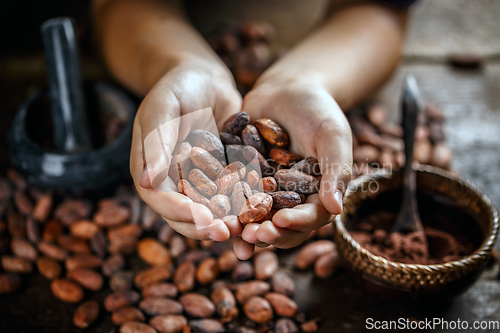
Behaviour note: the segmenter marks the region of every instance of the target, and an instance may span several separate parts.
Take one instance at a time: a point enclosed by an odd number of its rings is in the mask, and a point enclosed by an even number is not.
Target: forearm
[[[404,38],[404,33],[407,13],[376,5],[360,5],[345,8],[335,13],[319,28],[266,71],[256,84],[295,82],[309,83],[323,87],[332,95],[343,109],[347,109],[369,95],[389,77],[396,67],[398,63]]]
[[[95,20],[103,56],[109,68],[115,77],[131,90],[140,95],[145,95],[161,77],[171,69],[182,64],[194,64],[198,66],[204,66],[211,70],[221,72],[217,74],[229,77],[221,61],[202,37],[189,23],[185,18],[178,1],[163,2],[152,0],[94,0],[94,6]]]

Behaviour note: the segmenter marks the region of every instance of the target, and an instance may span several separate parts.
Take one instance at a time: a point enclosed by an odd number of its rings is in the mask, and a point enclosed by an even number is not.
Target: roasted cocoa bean
[[[140,237],[142,233],[142,229],[138,225],[132,224],[126,224],[124,225],[118,226],[108,229],[107,237],[109,241],[114,241],[118,239],[128,238],[128,237],[132,238],[136,238],[136,239]]]
[[[258,191],[267,193],[272,192],[274,192],[278,190],[278,185],[275,178],[271,177],[264,177],[259,181],[258,190]]]
[[[218,174],[216,180],[215,178],[215,183],[219,191],[218,194],[229,195],[236,183],[243,180],[246,174],[246,168],[244,164],[240,162],[236,161],[236,162],[231,163],[227,166]]]
[[[108,245],[108,251],[113,254],[117,254],[118,253],[128,255],[133,254],[135,251],[137,242],[137,238],[135,237],[128,236],[126,237],[113,239]]]
[[[294,164],[302,160],[302,157],[299,155],[283,149],[279,148],[273,148],[269,153],[269,157],[274,160],[274,161],[280,165],[287,167],[289,167]]]
[[[149,285],[156,283],[160,281],[169,279],[172,275],[173,267],[172,263],[167,265],[157,266],[138,272],[135,277],[134,282],[137,288],[141,289]]]
[[[169,176],[174,182],[178,182],[181,179],[185,179],[191,169],[191,161],[190,154],[192,147],[188,142],[182,142],[179,146],[176,152],[172,158],[171,163],[169,169]]]
[[[150,325],[160,333],[173,333],[182,332],[187,325],[187,320],[184,316],[180,315],[160,315],[152,318],[149,322]]]
[[[279,271],[272,276],[271,282],[272,288],[275,292],[284,294],[285,295],[289,296],[293,295],[295,291],[295,287],[293,279],[290,278],[286,273]]]
[[[211,294],[211,301],[215,304],[216,310],[221,319],[222,322],[229,322],[238,316],[238,309],[236,305],[236,300],[234,294],[226,287],[221,286],[213,290]]]
[[[12,211],[8,216],[8,230],[11,236],[13,237],[17,237],[24,238],[26,235],[26,231],[25,218],[20,214],[16,212]]]
[[[29,241],[33,243],[38,243],[40,240],[40,234],[38,222],[32,217],[28,216],[26,220],[26,236]],[[1,231],[0,234],[2,233]]]
[[[173,263],[166,247],[155,239],[151,238],[145,238],[138,242],[137,247],[137,253],[140,258],[145,262],[153,266],[157,266],[164,265]]]
[[[279,265],[278,258],[275,252],[266,250],[259,253],[254,257],[255,277],[260,280],[266,280],[275,274],[278,269]]]
[[[190,239],[185,239],[188,244],[188,246],[193,250],[183,254],[178,260],[179,265],[184,262],[189,261],[193,262],[194,263],[198,263],[205,259],[211,255],[210,251],[204,250],[196,250],[198,243],[196,240]],[[194,243],[194,246],[190,245]]]
[[[224,132],[220,132],[219,135],[221,140],[224,145],[242,145],[242,141],[240,137],[239,136]]]
[[[32,212],[33,216],[36,220],[41,222],[45,222],[50,214],[53,204],[53,198],[51,194],[49,193],[45,193],[38,199],[34,207]]]
[[[97,302],[93,300],[89,300],[79,305],[75,312],[73,319],[73,322],[75,326],[82,329],[86,328],[95,322],[99,315],[99,306]]]
[[[219,269],[217,264],[217,260],[214,258],[210,257],[202,261],[198,267],[196,271],[196,280],[201,284],[206,284],[210,283],[216,279],[218,277],[219,273]]]
[[[89,245],[87,241],[82,239],[77,238],[67,235],[60,235],[57,239],[57,243],[64,249],[70,252],[80,254],[87,253],[91,253],[91,250]]]
[[[226,132],[235,135],[239,135],[248,124],[250,119],[247,113],[243,111],[233,115],[229,118],[226,121],[223,126],[223,132]]]
[[[238,217],[241,224],[246,224],[258,221],[265,217],[268,214],[272,207],[272,198],[269,194],[265,193],[258,193],[251,196],[245,203],[242,208]]]
[[[10,293],[14,292],[20,288],[22,280],[21,279],[18,274],[8,273],[0,273],[0,294]]]
[[[214,182],[210,179],[199,169],[194,169],[190,171],[188,176],[189,180],[200,193],[206,196],[212,196],[216,194],[218,190]]]
[[[231,205],[229,197],[225,195],[219,194],[217,194],[210,199],[210,208],[213,214],[217,217],[223,217],[229,214],[231,210]]]
[[[249,125],[246,126],[241,135],[243,143],[248,146],[251,146],[257,149],[262,155],[266,155],[267,153],[266,149],[264,145],[264,142],[257,129],[255,126],[249,124]]]
[[[83,268],[78,268],[67,272],[67,278],[76,282],[80,285],[86,289],[94,291],[100,290],[102,286],[103,282],[102,276],[94,271],[89,269]]]
[[[270,303],[273,308],[274,312],[275,313],[280,316],[287,317],[292,317],[298,312],[298,307],[296,303],[287,296],[283,294],[274,292],[269,292],[264,295],[264,298]]]
[[[125,291],[118,291],[111,294],[107,296],[104,300],[104,306],[107,312],[114,312],[121,308],[130,306],[136,303],[140,300],[140,296],[137,292],[130,290]]]
[[[186,261],[179,265],[174,275],[173,280],[177,287],[180,292],[183,293],[189,291],[193,289],[195,284],[195,277],[196,269],[192,261]]]
[[[335,249],[335,245],[332,241],[326,240],[320,240],[308,244],[303,247],[299,252],[296,258],[295,262],[295,266],[300,269],[304,269],[311,266],[322,254],[334,251]]]
[[[125,222],[129,219],[130,215],[130,209],[126,207],[117,204],[115,205],[110,205],[105,207],[98,210],[94,216],[93,220],[96,224],[100,226],[109,227],[119,225]]]
[[[176,286],[175,285],[171,283],[164,282],[162,283],[158,283],[150,285],[146,287],[142,290],[142,295],[144,298],[149,297],[163,297],[176,298],[178,294],[178,290]]]
[[[123,291],[130,290],[132,287],[134,279],[134,273],[130,271],[118,271],[111,275],[109,281],[109,286],[111,290],[116,291]]]
[[[34,261],[36,260],[38,255],[36,250],[31,243],[23,239],[15,237],[11,241],[10,245],[12,253],[16,256],[25,259],[29,261]]]
[[[239,260],[232,249],[228,249],[221,253],[221,254],[218,259],[218,266],[220,271],[224,273],[232,271],[234,267],[238,264]]]
[[[69,199],[60,204],[55,211],[55,218],[60,221],[64,224],[68,226],[77,221],[88,218],[91,212],[91,207],[89,203],[85,201]]]
[[[248,280],[254,277],[254,268],[252,263],[248,261],[240,261],[242,262],[238,262],[234,268],[232,275],[232,280],[237,281],[243,281]]]
[[[202,148],[208,152],[217,159],[222,159],[224,156],[224,149],[223,145],[221,141],[217,136],[210,132],[202,130],[195,130],[188,135],[187,141],[191,143],[194,146]]]
[[[340,266],[340,259],[337,250],[333,250],[333,251],[322,254],[316,261],[314,267],[314,271],[316,276],[323,279],[327,278],[333,275]]]
[[[99,231],[99,227],[96,224],[89,220],[83,220],[73,223],[70,227],[70,232],[72,236],[83,239],[91,239],[94,234],[98,231]]]
[[[279,192],[275,192],[269,193],[273,199],[273,208],[281,209],[284,208],[292,208],[302,203],[302,198],[301,198],[299,193],[291,191],[281,191]]]
[[[125,265],[125,261],[122,255],[118,254],[113,254],[105,260],[102,264],[102,273],[106,276],[110,276],[116,272],[122,270]]]
[[[245,163],[246,161],[243,154],[243,145],[226,145],[225,147],[226,151],[226,156],[228,164],[239,161],[237,162]]]
[[[206,333],[220,333],[225,332],[224,327],[218,320],[212,319],[198,319],[194,320],[190,320],[188,324],[190,328],[194,330],[195,332]]]
[[[316,177],[321,175],[320,166],[317,160],[313,157],[308,157],[294,164],[291,168],[292,169],[303,172],[309,175],[314,176]]]
[[[252,190],[257,190],[259,185],[260,179],[260,174],[255,170],[250,170],[247,175],[246,180],[248,184]]]
[[[102,258],[104,258],[106,254],[107,245],[106,236],[100,231],[96,231],[98,232],[94,233],[90,240],[90,246],[93,252],[97,255]]]
[[[184,311],[182,305],[178,302],[172,299],[165,297],[148,297],[144,299],[139,303],[139,308],[149,315],[154,316],[154,315],[171,314],[180,314]]]
[[[259,296],[251,296],[245,303],[243,307],[246,316],[251,320],[257,323],[262,323],[260,324],[266,323],[273,318],[273,310],[269,302],[265,299]]]
[[[2,266],[5,271],[12,273],[24,274],[31,273],[32,271],[32,266],[31,262],[22,258],[7,255],[3,255],[1,258]]]
[[[63,225],[59,222],[55,220],[54,220],[47,222],[44,227],[42,235],[42,239],[49,242],[53,242],[56,241],[59,236],[59,235],[63,233]]]
[[[210,206],[210,201],[200,193],[186,180],[181,179],[178,184],[178,191],[183,194],[190,198],[193,202],[201,204],[209,208]]]
[[[84,294],[82,288],[75,283],[69,280],[65,279],[57,279],[52,281],[50,286],[51,290],[55,297],[66,303],[76,303],[80,302],[83,298]]]
[[[275,171],[260,152],[252,146],[245,146],[243,149],[243,154],[245,159],[254,169],[258,170],[259,166],[261,171],[262,175],[268,176],[273,175]]]
[[[318,193],[320,185],[320,180],[315,177],[299,171],[291,169],[283,169],[276,172],[274,176],[281,188],[282,188],[288,191],[293,191],[304,194],[309,194]]]
[[[115,312],[113,312],[111,318],[114,324],[119,325],[132,321],[141,322],[145,321],[146,319],[144,315],[138,308],[132,307],[125,307],[120,309]]]
[[[257,280],[251,280],[253,281],[244,282],[240,283],[237,287],[235,293],[236,298],[239,304],[245,304],[246,300],[253,296],[259,296],[269,292],[270,288],[269,283],[263,281]]]
[[[140,322],[134,321],[129,321],[131,322],[127,322],[120,326],[120,328],[119,332],[122,333],[156,333],[155,329],[149,325]]]
[[[51,280],[60,276],[61,272],[62,269],[60,264],[56,261],[52,259],[44,257],[39,257],[36,262],[39,273],[46,278],[50,280]]]
[[[275,326],[275,333],[299,333],[299,329],[297,325],[296,325],[294,321],[288,318],[281,318],[276,321]]]
[[[194,147],[191,149],[190,156],[191,160],[195,166],[204,172],[209,178],[213,180],[219,173],[223,168],[221,164],[217,159],[204,149],[199,147]]]
[[[79,268],[86,268],[97,269],[101,267],[102,263],[102,259],[94,255],[88,254],[78,254],[72,257],[68,257],[65,262],[65,266],[67,270],[73,270]]]
[[[266,118],[263,118],[256,120],[255,125],[259,132],[266,141],[275,146],[280,147],[286,147],[289,143],[289,138],[287,133],[284,129],[271,119]]]
[[[67,256],[67,252],[65,250],[58,246],[45,241],[43,241],[38,244],[38,250],[46,256],[52,259],[56,260],[61,261],[65,260]]]
[[[170,239],[169,245],[170,255],[173,259],[178,257],[185,252],[187,247],[185,242],[185,238],[177,234],[174,234]]]
[[[205,318],[211,317],[215,312],[215,305],[205,296],[200,294],[189,292],[191,293],[186,293],[181,296],[179,300],[187,314],[194,317]]]
[[[248,199],[252,196],[252,192],[250,186],[245,182],[241,181],[237,183],[236,183],[233,188],[231,198],[231,204],[233,212],[233,214],[238,215],[240,214],[241,209]]]

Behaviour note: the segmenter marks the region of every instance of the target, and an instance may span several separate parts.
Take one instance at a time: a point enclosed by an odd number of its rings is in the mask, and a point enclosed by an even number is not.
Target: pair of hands
[[[281,80],[263,75],[252,90],[242,99],[228,70],[208,63],[181,64],[164,75],[148,94],[142,103],[135,118],[130,163],[131,171],[138,193],[148,205],[165,219],[173,229],[187,237],[197,239],[211,239],[215,241],[225,241],[232,235],[235,253],[241,259],[251,258],[255,246],[266,246],[271,244],[279,248],[289,248],[299,245],[309,236],[310,232],[332,221],[334,215],[341,214],[343,194],[351,176],[352,156],[352,140],[350,127],[342,111],[329,93],[321,85],[308,80]],[[172,191],[158,191],[152,186],[147,171],[152,167],[145,164],[148,147],[147,136],[160,125],[184,115],[208,107],[212,108],[219,132],[225,120],[233,114],[245,110],[253,121],[260,118],[272,118],[288,131],[291,143],[289,149],[305,157],[312,156],[318,158],[322,174],[320,192],[307,197],[306,203],[290,209],[283,209],[275,214],[272,221],[242,226],[236,216],[227,216],[221,219],[214,219],[209,209],[203,205],[194,203],[187,197],[175,191],[175,184],[166,182]],[[177,142],[179,131],[174,129],[166,133],[166,150],[171,152]],[[162,165],[164,170],[169,165]]]

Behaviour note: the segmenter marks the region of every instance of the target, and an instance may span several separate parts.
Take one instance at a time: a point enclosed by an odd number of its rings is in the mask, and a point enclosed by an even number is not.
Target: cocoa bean
[[[169,314],[180,314],[183,312],[183,308],[181,304],[174,300],[164,297],[148,297],[144,299],[139,303],[139,308],[149,315],[154,316],[154,315]]]
[[[86,289],[94,291],[100,290],[102,286],[103,282],[102,276],[94,271],[84,268],[78,268],[67,272],[67,278],[76,282],[80,285]]]
[[[130,306],[136,303],[140,300],[140,296],[137,292],[130,290],[125,291],[118,291],[111,294],[107,296],[104,300],[104,306],[107,312],[114,312],[121,308]]]
[[[294,164],[302,160],[302,157],[299,155],[283,149],[279,148],[273,148],[269,153],[269,157],[274,160],[277,164],[287,167],[289,167]]]
[[[152,327],[146,324],[140,322],[134,321],[129,321],[131,322],[127,322],[120,326],[120,328],[119,332],[122,333],[156,333],[156,330]]]
[[[67,257],[67,252],[63,249],[59,247],[58,246],[45,241],[43,241],[38,244],[38,250],[46,256],[50,258],[55,260],[62,261]]]
[[[151,238],[146,238],[137,243],[137,253],[140,258],[145,262],[153,266],[159,266],[173,263],[166,247],[155,239]]]
[[[229,214],[231,210],[231,206],[230,199],[226,195],[218,194],[217,194],[210,199],[210,208],[213,214],[217,217],[223,217]]]
[[[159,224],[164,222],[159,215],[155,212],[146,204],[143,205],[141,221],[142,221],[142,229],[146,230],[147,231],[151,230],[153,227]]]
[[[216,184],[220,194],[227,195],[231,192],[236,183],[243,180],[246,174],[246,168],[244,164],[240,162],[236,161],[231,163],[220,172],[217,176],[215,180],[215,184]]]
[[[224,157],[224,148],[222,143],[218,137],[210,132],[202,130],[195,130],[188,135],[187,141],[191,143],[194,146],[202,148],[208,152],[217,159],[220,159]]]
[[[247,113],[243,111],[233,115],[229,118],[226,121],[223,126],[223,132],[226,132],[235,135],[239,135],[248,124],[250,119]]]
[[[130,271],[118,271],[111,275],[109,282],[110,289],[114,291],[124,291],[129,290],[132,288],[134,277],[134,273]]]
[[[248,124],[242,132],[242,135],[241,135],[243,143],[248,146],[251,146],[257,149],[262,155],[266,155],[267,153],[266,148],[265,150],[264,142],[257,129],[255,126]]]
[[[149,297],[163,297],[176,298],[178,293],[178,289],[175,285],[171,283],[164,282],[162,283],[158,283],[150,285],[146,287],[142,290],[142,295],[144,298]]]
[[[296,303],[287,296],[283,294],[274,292],[269,292],[264,295],[264,297],[271,305],[275,313],[280,316],[287,317],[292,317],[298,312],[298,307]]]
[[[303,172],[305,173],[316,177],[321,175],[320,168],[320,166],[317,160],[313,157],[308,157],[294,164],[291,168],[292,169]]]
[[[264,177],[259,181],[258,190],[258,191],[267,193],[272,192],[274,192],[278,190],[278,185],[275,178],[273,177]]]
[[[82,288],[75,283],[69,280],[65,279],[57,279],[52,281],[50,286],[51,290],[55,297],[66,303],[76,303],[80,302],[83,298],[84,294]]]
[[[67,270],[73,270],[79,268],[86,268],[97,269],[101,267],[102,263],[102,259],[96,256],[89,254],[78,254],[72,257],[68,257],[65,262],[65,266]]]
[[[215,179],[215,178],[223,168],[221,164],[217,159],[204,149],[198,147],[194,147],[191,149],[190,156],[191,160],[195,166],[201,170],[211,179]]]
[[[42,239],[49,242],[53,242],[56,241],[59,236],[59,235],[63,233],[63,225],[59,222],[55,220],[53,220],[46,223],[42,234]]]
[[[268,214],[272,207],[272,198],[269,194],[265,193],[258,193],[253,195],[246,201],[241,210],[238,219],[242,224],[246,224],[258,221],[265,217]]]
[[[177,287],[180,292],[183,293],[189,291],[193,289],[195,284],[195,277],[196,269],[194,265],[191,261],[187,261],[179,265],[174,275],[173,280]]]
[[[130,215],[130,209],[126,207],[118,205],[111,205],[113,206],[108,206],[104,208],[99,209],[94,216],[93,220],[96,224],[100,226],[109,227],[119,225],[125,222],[129,219]]]
[[[318,330],[318,326],[316,322],[318,320],[310,320],[312,321],[308,321],[301,324],[301,330],[308,333],[311,332],[315,332]]]
[[[137,242],[137,238],[135,237],[128,236],[126,237],[113,239],[108,245],[108,251],[113,254],[117,254],[118,253],[122,254],[129,255],[133,254],[135,251]]]
[[[249,171],[246,178],[248,184],[252,190],[257,190],[259,185],[260,180],[260,176],[258,172],[256,170],[252,170],[250,171]]]
[[[121,270],[122,270],[125,265],[125,261],[122,255],[118,254],[113,254],[102,263],[102,273],[106,276],[110,276],[115,273]]]
[[[169,279],[172,275],[173,265],[169,264],[170,265],[157,266],[138,272],[135,277],[134,282],[137,288],[142,289],[147,286],[156,283],[160,281]]]
[[[10,181],[14,184],[16,188],[22,190],[26,189],[27,184],[25,180],[23,178],[15,169],[11,168],[9,168],[7,172],[7,176]]]
[[[431,164],[440,168],[447,168],[452,160],[453,154],[451,150],[446,144],[442,143],[439,143],[434,146],[434,148],[432,152],[432,157],[430,162]]]
[[[232,279],[235,281],[243,281],[248,280],[254,277],[254,268],[252,263],[247,261],[240,261],[242,262],[238,262],[234,268],[232,275]]]
[[[272,276],[271,282],[272,288],[275,292],[284,294],[285,295],[289,296],[293,295],[295,291],[295,287],[293,279],[290,278],[286,273],[279,271]]]
[[[240,214],[241,209],[249,198],[252,196],[252,192],[250,186],[245,182],[241,181],[237,183],[236,183],[233,188],[231,198],[231,204],[233,212],[233,214],[238,215]]]
[[[119,325],[121,325],[127,322],[135,321],[138,322],[142,322],[146,320],[146,319],[144,315],[138,308],[132,307],[125,307],[120,309],[115,312],[113,312],[111,318],[114,324]]]
[[[239,304],[244,304],[250,297],[255,296],[259,296],[269,292],[270,288],[269,283],[263,281],[257,280],[251,280],[253,281],[244,282],[240,283],[237,287],[235,293],[236,298]]]
[[[214,182],[210,179],[199,169],[194,169],[190,171],[188,176],[189,180],[201,194],[208,196],[212,196],[216,194],[218,189]]]
[[[340,259],[336,249],[332,251],[322,254],[316,261],[314,267],[314,271],[316,276],[323,279],[327,278],[333,275],[340,266]]]
[[[419,140],[415,142],[414,147],[414,152],[413,156],[416,161],[423,164],[429,163],[430,160],[432,156],[432,146],[429,140]]]
[[[79,305],[75,313],[73,318],[73,322],[75,326],[82,329],[86,328],[95,322],[99,315],[99,306],[97,302],[93,300],[89,300]]]
[[[178,260],[178,264],[182,264],[183,262],[190,261],[194,263],[196,263],[200,262],[205,259],[211,255],[210,251],[202,250],[195,250],[196,246],[194,248],[190,246],[193,250],[186,253],[181,256]],[[190,243],[190,239],[185,240],[188,244]],[[197,245],[197,242],[194,240],[191,241]]]
[[[26,227],[26,236],[29,241],[33,243],[38,243],[40,240],[40,234],[38,222],[32,217],[28,216],[25,223]]]
[[[70,227],[70,232],[72,236],[83,239],[91,239],[94,234],[98,231],[99,231],[99,227],[96,224],[89,220],[82,220],[72,224]]]
[[[275,326],[275,333],[299,333],[299,329],[297,325],[296,325],[294,321],[288,318],[281,318],[276,321]]]
[[[91,250],[89,245],[87,241],[67,235],[60,235],[57,239],[57,243],[64,249],[70,252],[79,254],[90,253],[91,253]]]
[[[26,235],[26,230],[25,219],[23,216],[16,212],[12,211],[8,216],[8,230],[11,236],[13,237],[17,237],[24,238]]]
[[[224,327],[220,322],[214,319],[198,319],[194,320],[190,320],[189,323],[189,327],[195,331],[195,332],[206,333],[220,333],[225,332]]]
[[[22,215],[27,216],[31,214],[32,213],[33,205],[28,197],[21,191],[17,191],[14,193],[13,200],[14,198],[14,203],[18,210]]]
[[[198,203],[204,205],[209,208],[210,207],[210,203],[208,199],[201,194],[186,180],[181,179],[178,184],[178,189],[179,193],[181,193],[185,195],[193,201],[193,202]]]
[[[236,300],[234,294],[227,288],[222,286],[213,290],[211,294],[211,301],[215,304],[216,310],[221,319],[222,322],[230,322],[238,316],[238,309],[236,306]]]
[[[10,293],[14,292],[20,288],[22,280],[21,279],[18,274],[8,273],[0,273],[0,294]]]
[[[10,245],[12,253],[16,256],[25,259],[29,261],[34,261],[36,260],[38,255],[36,250],[31,243],[23,239],[15,237],[11,241]]]
[[[100,231],[95,232],[90,240],[90,246],[93,252],[97,255],[102,258],[104,258],[106,254],[107,243],[105,235]]]
[[[227,249],[229,250],[226,250],[219,256],[218,261],[218,266],[220,271],[224,273],[232,271],[234,267],[238,264],[239,261],[234,252],[232,249]]]
[[[36,262],[38,271],[39,271],[41,275],[50,280],[51,280],[60,276],[61,272],[61,265],[56,261],[52,259],[44,257],[39,257]]]
[[[134,238],[136,239],[140,237],[142,233],[142,229],[138,225],[132,224],[127,224],[119,226],[118,226],[108,229],[108,231],[107,236],[108,240],[112,242],[118,239],[129,238]]]
[[[275,170],[271,166],[260,152],[255,148],[251,146],[245,146],[243,149],[243,155],[245,159],[254,169],[259,170],[259,166],[262,174],[268,176],[273,174]]]
[[[273,198],[273,208],[279,208],[277,209],[288,208],[292,208],[302,203],[302,198],[301,198],[299,193],[291,191],[282,191],[278,192],[274,192],[268,194]]]
[[[288,191],[293,191],[298,192],[304,194],[309,194],[318,193],[320,185],[320,180],[315,177],[299,171],[291,169],[283,169],[276,172],[274,176],[280,186],[284,189]]]
[[[2,266],[5,271],[12,273],[24,274],[33,272],[32,271],[32,266],[31,262],[24,259],[23,258],[15,257],[7,255],[3,255],[1,258]]]
[[[55,218],[60,221],[64,224],[68,226],[75,222],[79,220],[85,219],[89,217],[91,212],[91,207],[89,203],[85,201],[69,199],[60,204],[55,211]]]
[[[179,147],[176,152],[172,158],[169,169],[169,176],[174,182],[178,182],[181,179],[185,179],[189,172],[191,168],[191,161],[190,154],[192,147],[188,142],[184,142],[179,145]]]
[[[224,145],[242,145],[242,141],[240,137],[239,136],[224,132],[220,132],[219,135],[221,140]]]
[[[158,236],[157,237],[160,242],[164,243],[168,243],[171,239],[175,232],[168,224],[169,223],[163,223],[160,228],[158,232]],[[171,256],[175,258],[175,257],[171,252]]]
[[[176,258],[180,256],[181,254],[185,252],[187,247],[185,242],[185,238],[177,234],[174,234],[170,239],[169,245],[170,255],[172,258]]]
[[[214,258],[210,257],[202,261],[198,267],[196,273],[196,280],[201,284],[206,284],[210,283],[216,279],[218,277],[219,273],[219,269],[217,264],[217,260]]]
[[[226,155],[227,161],[229,164],[234,162],[238,162],[245,163],[245,159],[243,153],[243,145],[226,145],[225,147],[226,151]]]
[[[260,280],[268,280],[271,276],[275,274],[278,269],[279,265],[278,258],[275,252],[267,250],[261,252],[254,257],[255,277]]]
[[[266,323],[273,318],[273,311],[271,306],[269,302],[265,299],[259,296],[251,296],[245,303],[243,308],[246,316],[251,320],[257,323],[262,323],[260,324]]]
[[[187,314],[194,317],[205,318],[211,317],[215,312],[215,306],[206,296],[199,294],[190,292],[182,295],[179,300]]]
[[[378,149],[371,145],[363,145],[356,147],[356,148],[353,152],[353,159],[356,163],[360,164],[365,163],[373,163],[377,161],[379,156],[379,152]]]
[[[163,333],[173,333],[182,332],[187,325],[187,321],[185,317],[181,315],[160,315],[152,318],[149,322],[150,325],[155,328],[158,332]]]
[[[266,141],[275,146],[280,147],[286,147],[289,143],[289,138],[287,132],[280,126],[277,123],[270,119],[264,118],[256,120],[255,125],[259,132]]]
[[[301,249],[298,254],[295,261],[295,266],[300,269],[304,269],[311,266],[322,254],[334,251],[335,247],[334,243],[328,240],[320,240],[308,244]]]
[[[53,198],[51,194],[49,193],[45,193],[38,199],[33,209],[32,213],[34,218],[38,221],[45,222],[47,219],[52,209],[53,203]]]

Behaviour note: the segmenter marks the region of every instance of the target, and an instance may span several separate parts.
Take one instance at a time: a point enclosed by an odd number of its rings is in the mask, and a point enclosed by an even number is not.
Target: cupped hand
[[[271,118],[288,131],[291,143],[288,149],[304,157],[312,156],[318,159],[322,176],[319,193],[308,196],[306,202],[293,208],[279,210],[270,221],[266,221],[260,224],[249,224],[244,227],[241,238],[235,239],[234,246],[235,252],[240,259],[246,259],[252,256],[255,246],[265,246],[271,244],[279,248],[289,248],[299,245],[309,236],[310,232],[332,221],[334,216],[342,212],[344,192],[351,178],[352,166],[352,136],[350,127],[344,114],[334,99],[319,85],[312,83],[289,82],[285,83],[265,83],[259,84],[245,96],[243,108],[254,121],[260,118]]]
[[[221,128],[225,119],[241,110],[241,96],[236,89],[232,78],[227,69],[218,70],[216,65],[201,63],[196,64],[180,65],[163,76],[151,90],[140,105],[134,124],[130,161],[130,169],[138,193],[147,204],[167,221],[173,229],[187,237],[197,239],[227,240],[232,235],[240,235],[241,226],[234,217],[229,216],[222,219],[214,219],[210,209],[201,204],[195,203],[187,197],[177,192],[176,184],[167,176],[171,155],[177,143],[183,141],[192,129],[198,129],[205,124],[214,123],[211,112],[202,112],[204,119],[198,119],[194,122],[184,120],[190,117],[181,117],[196,111],[211,108],[217,127]]]

